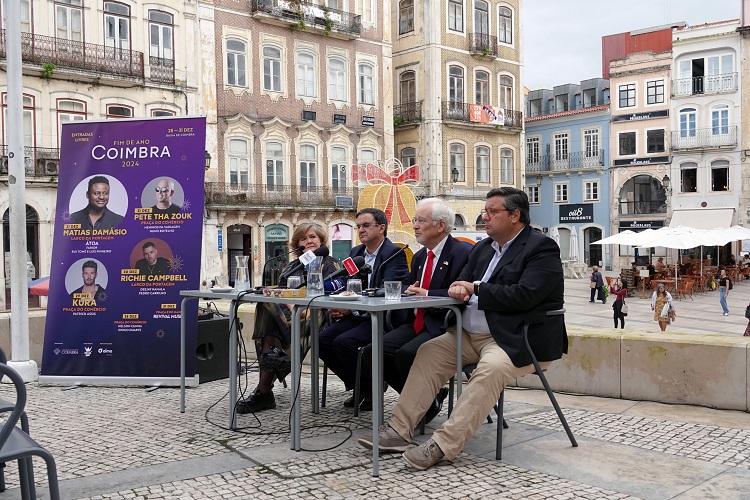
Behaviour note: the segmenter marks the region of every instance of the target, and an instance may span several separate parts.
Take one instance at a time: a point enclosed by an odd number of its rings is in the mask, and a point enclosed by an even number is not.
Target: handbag
[[[628,313],[628,306],[623,299],[622,303],[623,301],[621,308],[621,312],[623,315],[627,315]]]
[[[590,284],[590,289],[595,289],[596,287],[596,281],[591,281]]]
[[[669,303],[665,303],[660,313],[660,318],[668,318],[669,311],[670,305]]]

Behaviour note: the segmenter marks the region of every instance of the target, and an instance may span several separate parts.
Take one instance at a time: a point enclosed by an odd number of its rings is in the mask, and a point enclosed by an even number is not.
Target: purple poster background
[[[55,215],[54,239],[41,378],[70,377],[74,379],[120,377],[159,379],[180,377],[180,291],[199,288],[204,191],[205,117],[156,119],[66,123],[62,126],[59,182]],[[187,352],[195,351],[197,322],[197,303],[192,301],[187,339]],[[186,375],[193,376],[195,369],[194,357],[187,357]]]

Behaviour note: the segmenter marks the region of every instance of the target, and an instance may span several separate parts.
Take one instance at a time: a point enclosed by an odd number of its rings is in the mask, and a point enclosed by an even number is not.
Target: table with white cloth
[[[299,298],[266,296],[256,293],[235,292],[229,293],[215,293],[200,290],[180,291],[182,297],[181,342],[181,379],[180,412],[185,411],[185,343],[186,305],[189,300],[201,299],[210,300],[225,299],[231,301],[229,311],[230,324],[229,333],[229,428],[236,429],[238,330],[235,318],[238,307],[243,304],[264,302],[293,305],[291,320],[291,364],[292,384],[291,449],[301,451],[301,423],[299,393],[301,374],[301,312],[307,308],[344,309],[368,312],[371,316],[372,358],[378,362],[372,362],[372,394],[381,396],[373,398],[373,476],[379,476],[378,429],[383,421],[383,339],[384,313],[389,310],[421,308],[444,308],[452,310],[456,314],[457,360],[457,397],[461,392],[462,361],[461,357],[462,321],[460,306],[463,302],[449,297],[411,296],[403,297],[398,301],[387,301],[382,297],[363,297],[357,300],[337,300],[327,295]],[[312,412],[319,413],[318,331],[317,315],[308,315],[312,320],[311,374],[312,394]]]

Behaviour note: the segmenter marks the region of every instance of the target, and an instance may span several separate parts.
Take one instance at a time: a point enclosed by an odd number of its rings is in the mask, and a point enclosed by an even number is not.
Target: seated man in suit
[[[365,312],[333,309],[329,311],[332,320],[337,321],[319,334],[319,346],[320,358],[344,383],[347,390],[353,389],[355,381],[358,349],[371,343],[371,325],[369,315]],[[362,256],[373,271],[369,276],[369,283],[362,283],[369,288],[382,288],[384,281],[406,281],[408,274],[408,267],[404,251],[397,255],[385,265],[383,269],[379,269],[382,263],[401,250],[387,238],[388,221],[385,213],[381,210],[373,208],[365,208],[356,213],[356,226],[361,244],[351,249],[350,257]],[[362,403],[360,407],[361,411],[370,411],[372,407],[371,398],[367,391],[371,388],[369,373],[368,376],[361,379],[360,386],[363,390],[363,401],[354,402],[353,396],[343,404],[348,407]]]
[[[435,393],[456,371],[456,333],[447,333],[425,343],[420,347],[406,383],[388,423],[380,427],[378,441],[381,452],[404,452],[403,459],[414,469],[425,470],[444,458],[453,459],[461,452],[466,441],[473,436],[497,401],[508,380],[535,372],[521,334],[526,317],[562,308],[564,283],[560,251],[554,240],[532,229],[530,225],[528,197],[524,192],[515,188],[505,187],[491,190],[488,194],[482,216],[489,237],[477,243],[458,279],[449,288],[449,296],[466,301],[462,337],[463,363],[476,363],[477,367],[447,421],[422,446],[410,447],[415,427],[432,403]],[[559,359],[567,349],[567,338],[563,315],[555,315],[529,328],[528,337],[538,360],[543,363]],[[373,449],[372,436],[358,439],[362,446]]]
[[[416,240],[424,247],[416,252],[412,259],[407,292],[418,295],[442,296],[447,297],[449,285],[454,282],[465,265],[472,246],[457,240],[450,235],[455,223],[455,212],[446,202],[436,198],[427,198],[418,202],[413,225]],[[444,333],[443,327],[447,309],[420,308],[415,311],[408,310],[409,315],[400,326],[385,335],[383,341],[384,367],[384,377],[389,386],[400,393],[405,383],[418,349],[423,343]],[[426,415],[427,422],[431,421],[440,411],[442,403],[448,391],[442,388]],[[369,373],[370,369],[363,369]]]

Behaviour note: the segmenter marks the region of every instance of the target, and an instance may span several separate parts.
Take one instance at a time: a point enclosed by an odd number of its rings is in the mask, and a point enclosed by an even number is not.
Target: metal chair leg
[[[322,389],[321,408],[325,408],[326,404],[327,384],[327,376],[328,372],[326,364],[324,362],[323,368]]]

